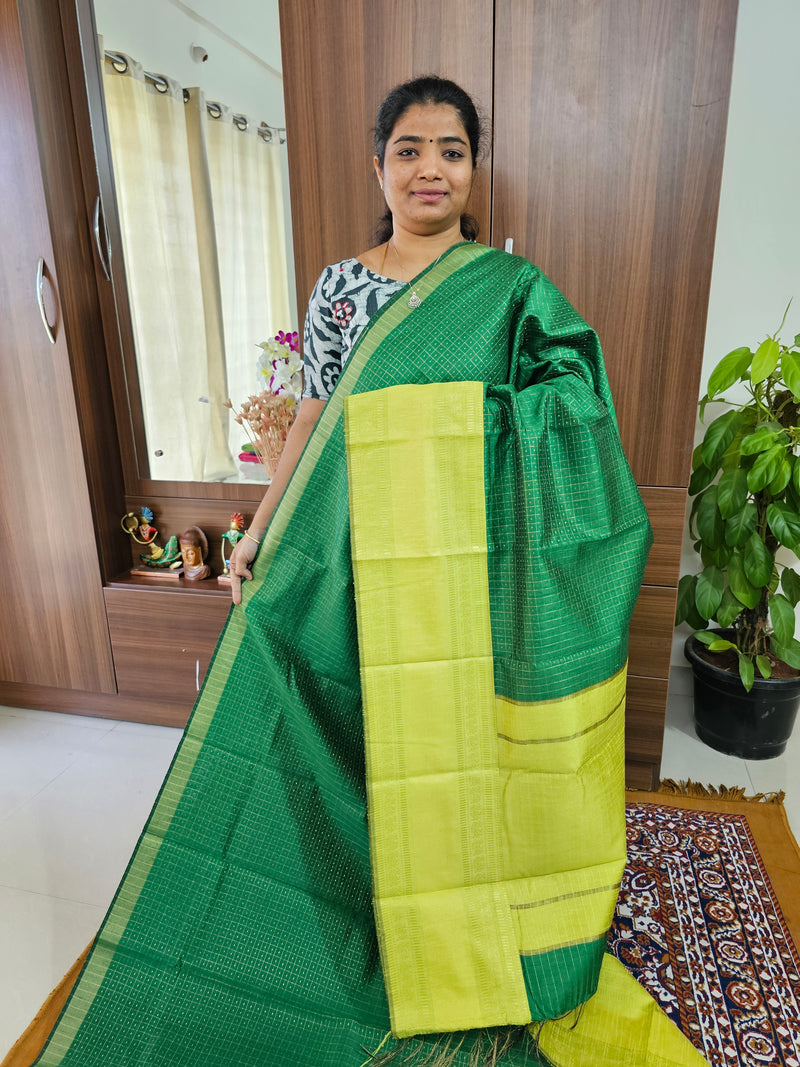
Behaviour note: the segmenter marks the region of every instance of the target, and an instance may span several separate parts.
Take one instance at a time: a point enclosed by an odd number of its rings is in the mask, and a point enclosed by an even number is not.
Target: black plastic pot
[[[757,677],[749,694],[744,688],[739,676],[712,664],[699,656],[697,650],[704,647],[692,634],[685,642],[684,653],[694,671],[694,714],[697,735],[704,743],[721,752],[743,758],[756,760],[773,758],[783,753],[791,735],[800,702],[800,679],[764,679]]]

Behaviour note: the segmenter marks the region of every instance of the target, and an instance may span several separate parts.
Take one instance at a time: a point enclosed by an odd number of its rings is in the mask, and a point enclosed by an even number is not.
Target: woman
[[[275,477],[231,563],[232,595],[234,603],[241,603],[241,579],[251,580],[249,568],[274,510],[355,341],[372,314],[457,243],[477,237],[477,224],[465,214],[473,182],[481,140],[480,120],[469,96],[452,82],[429,77],[398,87],[385,99],[376,118],[374,167],[389,209],[381,223],[382,243],[355,258],[325,269],[312,294],[304,333],[305,385],[303,400]]]
[[[700,1061],[675,1028],[665,1037],[641,990],[602,953],[624,861],[622,730],[627,630],[650,538],[646,516],[621,450],[599,347],[592,332],[542,274],[528,262],[472,243],[475,232],[466,212],[481,132],[470,97],[450,82],[425,77],[393,90],[377,116],[375,169],[386,196],[391,227],[376,248],[324,270],[312,297],[305,333],[306,393],[273,483],[231,558],[234,609],[176,759],[73,998],[40,1060],[41,1065],[347,1067],[382,1061],[447,1064],[536,1063],[529,1025],[555,1019],[588,1000],[580,1024],[549,1022],[539,1034],[542,1050],[556,1063],[690,1064]]]

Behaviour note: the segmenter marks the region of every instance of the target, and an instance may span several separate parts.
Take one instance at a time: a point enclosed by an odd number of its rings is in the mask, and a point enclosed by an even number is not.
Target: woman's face
[[[467,134],[457,111],[450,105],[412,105],[398,120],[386,144],[383,170],[375,156],[374,163],[388,205],[392,213],[395,229],[399,226],[416,234],[429,234],[441,232],[458,223],[466,208],[473,182],[473,161]]]

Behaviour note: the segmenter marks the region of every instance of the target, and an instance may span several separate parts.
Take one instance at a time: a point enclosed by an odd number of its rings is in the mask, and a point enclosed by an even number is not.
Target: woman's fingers
[[[249,581],[253,577],[250,567],[258,546],[253,544],[253,552],[250,551],[250,545],[241,540],[234,548],[229,561],[229,573],[231,581],[231,588],[232,600],[234,604],[241,604],[241,582],[243,578]]]
[[[229,573],[231,586],[232,603],[236,605],[241,604],[241,578],[231,570]]]

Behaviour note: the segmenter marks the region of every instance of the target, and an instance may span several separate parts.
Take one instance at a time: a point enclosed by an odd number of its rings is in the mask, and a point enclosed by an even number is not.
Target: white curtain
[[[279,331],[295,328],[290,323],[278,146],[265,143],[250,122],[245,133],[236,128],[231,111],[222,106],[219,119],[210,118],[202,90],[191,89],[185,105],[183,89],[166,77],[163,92],[144,77],[141,65],[128,58],[125,72],[108,60],[103,63],[107,116],[121,226],[151,477],[158,479],[214,481],[236,479],[241,468],[235,459],[245,438],[224,404],[229,396],[237,408],[249,394],[261,388],[256,375],[258,344]]]

